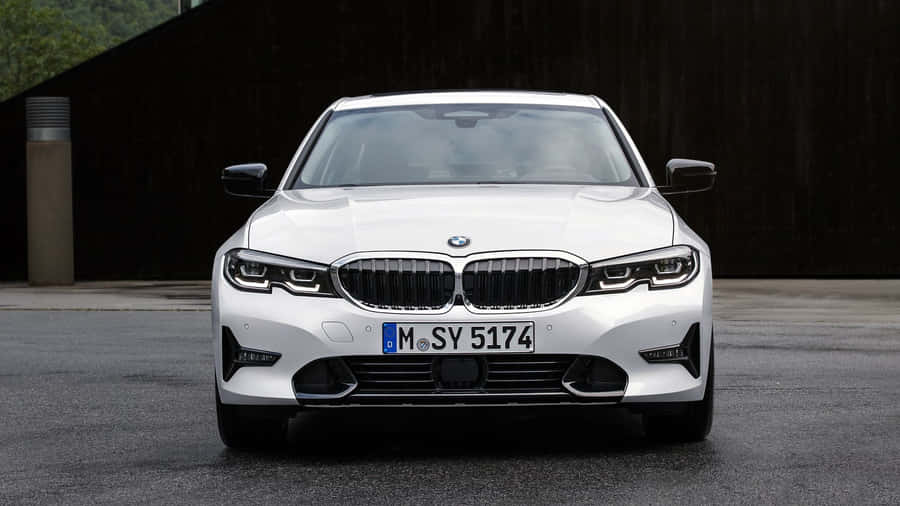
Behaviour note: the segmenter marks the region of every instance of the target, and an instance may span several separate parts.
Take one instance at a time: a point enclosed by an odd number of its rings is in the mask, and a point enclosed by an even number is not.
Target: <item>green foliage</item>
[[[60,8],[70,20],[83,27],[102,25],[113,39],[113,43],[119,43],[137,35],[165,21],[176,14],[176,0],[33,0],[34,5]]]
[[[60,10],[49,8],[33,8],[30,0],[0,0],[0,99],[5,99],[64,70],[69,67],[102,51],[108,36],[102,27],[79,27],[65,18]]]
[[[65,70],[121,42],[139,34],[175,15],[176,7],[174,0],[0,0],[0,102]]]

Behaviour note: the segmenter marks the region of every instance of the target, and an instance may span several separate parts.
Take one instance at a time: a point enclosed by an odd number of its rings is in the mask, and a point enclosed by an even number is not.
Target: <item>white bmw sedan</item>
[[[685,224],[662,195],[706,190],[714,184],[715,166],[706,162],[674,158],[667,165],[667,185],[657,185],[621,122],[604,102],[594,96],[537,92],[470,91],[393,94],[340,99],[327,108],[303,140],[276,189],[266,187],[264,164],[226,167],[222,177],[228,194],[268,198],[216,253],[212,275],[212,322],[218,427],[227,446],[248,447],[283,439],[288,419],[299,410],[319,407],[521,405],[618,405],[641,412],[647,436],[671,440],[702,440],[710,431],[713,401],[713,340],[711,262],[708,245]]]

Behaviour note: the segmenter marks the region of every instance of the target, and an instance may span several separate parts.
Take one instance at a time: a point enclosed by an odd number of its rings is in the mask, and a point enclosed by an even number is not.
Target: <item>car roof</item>
[[[440,104],[458,104],[501,103],[600,108],[604,103],[592,95],[573,94],[557,92],[506,90],[467,90],[463,91],[449,90],[437,90],[380,94],[343,98],[335,103],[334,110],[347,110],[367,108],[398,106]]]

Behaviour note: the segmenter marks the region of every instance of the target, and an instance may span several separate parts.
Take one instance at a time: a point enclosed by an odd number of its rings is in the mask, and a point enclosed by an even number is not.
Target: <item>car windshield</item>
[[[602,110],[589,108],[499,104],[444,104],[438,105],[360,109],[333,112],[305,160],[299,177],[294,178],[293,188],[370,185],[497,183],[535,183],[639,186],[638,181],[618,139]]]

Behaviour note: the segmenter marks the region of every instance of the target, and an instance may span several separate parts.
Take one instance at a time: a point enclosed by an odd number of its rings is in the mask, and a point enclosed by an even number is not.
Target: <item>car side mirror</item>
[[[274,191],[264,187],[267,169],[266,164],[256,163],[229,166],[224,169],[221,177],[226,194],[236,196],[244,197],[267,198],[273,195]]]
[[[717,172],[713,163],[696,160],[675,158],[668,161],[666,165],[667,173],[667,185],[657,187],[660,192],[665,195],[699,192],[708,190],[713,187]]]

